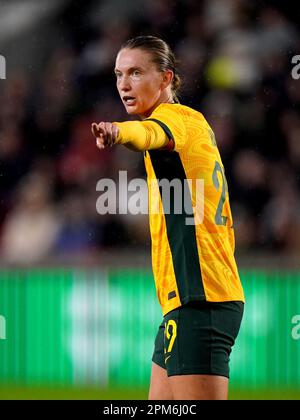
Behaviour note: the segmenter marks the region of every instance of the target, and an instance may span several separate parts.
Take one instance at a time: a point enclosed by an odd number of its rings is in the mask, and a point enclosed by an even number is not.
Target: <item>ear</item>
[[[162,84],[162,88],[165,89],[172,83],[174,76],[174,74],[172,70],[167,70],[163,72]]]

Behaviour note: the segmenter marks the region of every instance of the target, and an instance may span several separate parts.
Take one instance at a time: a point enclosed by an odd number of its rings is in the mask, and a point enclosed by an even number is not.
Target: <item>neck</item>
[[[149,109],[144,115],[140,115],[138,116],[142,119],[148,118],[156,108],[160,105],[164,103],[175,103],[172,93],[173,92],[166,92],[166,94],[161,96],[160,98],[151,109]]]

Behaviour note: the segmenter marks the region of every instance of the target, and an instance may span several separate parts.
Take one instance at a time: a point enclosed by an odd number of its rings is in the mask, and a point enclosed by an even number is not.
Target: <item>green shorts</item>
[[[239,331],[243,315],[244,303],[237,301],[216,303],[214,302],[191,302],[170,312],[165,316],[156,336],[155,345],[152,361],[167,370],[167,376],[193,374],[217,375],[224,376],[229,378],[229,363],[231,350]]]

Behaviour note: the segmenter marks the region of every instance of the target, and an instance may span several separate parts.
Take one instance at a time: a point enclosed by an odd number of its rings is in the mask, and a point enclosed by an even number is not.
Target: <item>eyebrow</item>
[[[131,68],[127,69],[127,72],[131,73],[132,72],[136,70],[142,71],[144,70],[143,68],[138,66],[133,66],[135,67],[129,67]],[[116,68],[114,70],[115,75],[118,72],[122,73],[122,71]]]

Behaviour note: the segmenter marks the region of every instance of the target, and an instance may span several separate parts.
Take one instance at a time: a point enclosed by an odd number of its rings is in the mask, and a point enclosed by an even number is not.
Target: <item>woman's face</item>
[[[128,114],[133,115],[138,115],[142,117],[148,117],[155,108],[161,103],[166,101],[166,87],[170,84],[166,82],[165,72],[159,72],[152,60],[151,54],[139,48],[129,49],[124,48],[120,51],[116,59],[115,73],[117,78],[117,89]]]

